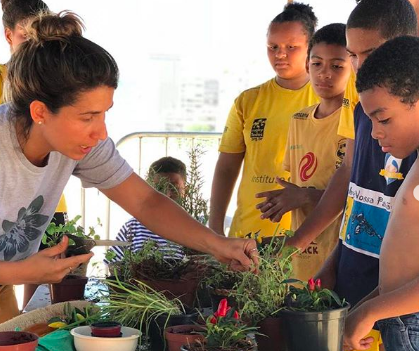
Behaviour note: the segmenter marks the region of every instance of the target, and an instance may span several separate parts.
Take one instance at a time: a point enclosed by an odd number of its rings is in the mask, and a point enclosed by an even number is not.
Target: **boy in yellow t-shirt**
[[[285,201],[293,206],[291,229],[296,230],[316,205],[333,174],[341,164],[345,153],[346,139],[337,133],[341,111],[342,99],[351,71],[350,60],[346,50],[345,25],[336,23],[325,26],[315,33],[309,45],[309,55],[307,64],[313,89],[321,98],[320,104],[310,106],[293,115],[290,124],[287,147],[283,164],[285,169],[291,173],[290,184],[279,179],[278,183],[284,186],[284,190],[276,190],[258,194],[258,197],[266,197],[265,201],[258,205],[261,211],[273,221],[278,221],[282,215],[282,206]],[[336,221],[317,237],[308,248],[293,259],[293,266],[295,278],[306,280],[315,275],[338,241],[340,217]]]

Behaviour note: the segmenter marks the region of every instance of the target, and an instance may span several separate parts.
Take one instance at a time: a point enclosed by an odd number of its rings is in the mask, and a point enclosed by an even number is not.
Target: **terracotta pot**
[[[165,339],[164,333],[165,329],[172,326],[193,324],[197,322],[198,318],[198,312],[195,310],[187,310],[186,314],[178,315],[171,315],[168,320],[166,315],[161,315],[151,322],[149,329],[149,335],[151,343],[151,351],[160,351],[167,350],[167,345]]]
[[[177,298],[185,305],[192,308],[194,306],[194,302],[199,283],[199,280],[195,278],[190,279],[168,280],[140,280],[149,286],[154,290],[162,292],[168,299],[172,299]]]
[[[38,336],[32,333],[26,332],[0,332],[0,351],[34,351],[38,343]]]
[[[179,351],[181,346],[191,344],[199,340],[204,340],[203,336],[197,333],[206,329],[202,326],[194,325],[179,325],[175,326],[172,326],[165,329],[165,338],[166,338],[169,351]]]
[[[285,346],[281,332],[281,322],[280,318],[274,317],[268,317],[261,321],[258,325],[258,332],[264,335],[256,335],[256,340],[258,347],[258,351],[286,351]]]
[[[67,275],[60,283],[56,283],[50,284],[50,289],[51,301],[54,305],[54,303],[70,301],[75,300],[83,300],[84,294],[85,286],[89,278],[73,275]]]
[[[90,325],[92,333],[92,336],[99,337],[117,337],[121,336],[121,327],[122,327],[120,323],[111,321],[105,321],[103,322],[99,322],[93,323]]]

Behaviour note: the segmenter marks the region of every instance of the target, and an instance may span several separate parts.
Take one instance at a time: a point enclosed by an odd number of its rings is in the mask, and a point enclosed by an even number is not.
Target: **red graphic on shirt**
[[[303,156],[303,157],[300,162],[299,167],[299,172],[300,178],[303,182],[308,180],[312,177],[316,170],[317,166],[317,159],[313,153],[311,152],[310,152]]]

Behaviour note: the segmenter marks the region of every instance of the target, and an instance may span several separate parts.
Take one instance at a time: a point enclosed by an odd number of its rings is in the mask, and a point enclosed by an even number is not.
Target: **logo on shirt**
[[[250,135],[252,141],[258,141],[263,139],[265,126],[266,124],[266,118],[258,118],[254,120],[253,123],[251,130]]]
[[[385,160],[384,169],[381,170],[379,174],[385,178],[387,185],[388,185],[397,180],[401,180],[404,179],[403,175],[400,171],[399,173],[401,167],[402,159],[398,159],[391,155],[392,154],[387,153],[385,157]]]
[[[294,119],[298,119],[303,120],[307,119],[309,115],[308,113],[298,112],[297,114],[296,112],[293,116]]]
[[[344,108],[349,108],[350,106],[350,102],[348,98],[343,98],[342,105]]]
[[[299,164],[299,175],[302,182],[309,180],[312,177],[315,172],[317,168],[317,159],[315,155],[311,152],[309,152],[305,155],[304,155]]]
[[[338,147],[336,153],[337,159],[335,167],[336,167],[337,170],[341,165],[343,161],[345,155],[346,145],[346,139],[342,139],[338,141]]]

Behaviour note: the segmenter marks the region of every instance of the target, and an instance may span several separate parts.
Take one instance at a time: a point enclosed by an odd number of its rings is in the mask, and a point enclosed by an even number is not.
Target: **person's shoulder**
[[[265,89],[267,89],[273,84],[275,79],[273,78],[263,83],[245,90],[241,92],[237,99],[241,99],[248,98],[252,96],[256,96],[262,91]]]
[[[311,113],[316,109],[319,104],[313,104],[315,105],[308,106],[293,114],[292,117],[293,120],[307,120]]]

